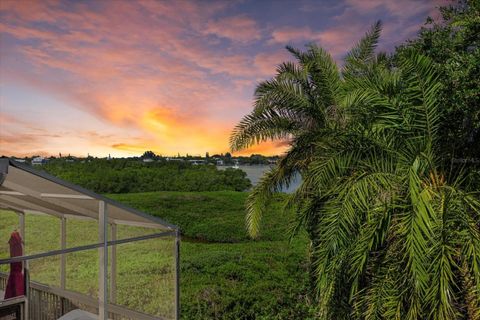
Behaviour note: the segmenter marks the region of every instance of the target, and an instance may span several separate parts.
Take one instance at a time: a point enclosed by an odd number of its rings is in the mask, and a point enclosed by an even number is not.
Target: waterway
[[[238,168],[245,172],[253,185],[256,185],[260,180],[264,173],[270,170],[271,166],[267,165],[239,165]],[[282,190],[282,192],[291,193],[297,189],[301,182],[301,178],[298,174],[292,181],[289,187]],[[231,166],[217,166],[218,169],[223,170],[227,168],[231,168]]]

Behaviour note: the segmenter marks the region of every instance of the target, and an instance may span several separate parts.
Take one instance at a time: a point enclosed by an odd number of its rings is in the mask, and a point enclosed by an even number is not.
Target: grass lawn
[[[280,195],[271,205],[264,219],[262,238],[256,241],[249,240],[244,227],[244,203],[247,193],[237,192],[155,192],[149,193],[109,195],[117,200],[180,226],[183,236],[181,246],[181,299],[182,319],[308,319],[309,311],[305,296],[306,276],[305,256],[307,245],[305,237],[301,236],[290,243],[288,239],[288,222],[293,216],[281,214]],[[173,312],[171,300],[173,293],[171,253],[173,249],[173,241],[149,241],[119,247],[118,302],[137,310],[160,314],[169,314]],[[95,295],[98,284],[96,278],[97,253],[94,249],[90,252],[71,254],[67,256],[69,276],[66,283],[71,289]],[[27,229],[27,247],[30,253],[58,248],[59,223],[56,219],[32,216],[27,219],[27,227],[40,224],[41,228]],[[32,262],[32,277],[39,281],[58,285],[59,258],[50,258]],[[72,245],[95,242],[95,225],[84,221],[73,221],[68,224],[68,243]],[[15,228],[17,221],[14,214],[3,212],[0,226],[0,256],[6,256],[8,252],[7,242],[10,231]],[[137,228],[119,228],[120,238],[145,232]],[[143,296],[152,297],[147,301],[142,300]],[[42,239],[42,241],[28,241],[30,239]]]

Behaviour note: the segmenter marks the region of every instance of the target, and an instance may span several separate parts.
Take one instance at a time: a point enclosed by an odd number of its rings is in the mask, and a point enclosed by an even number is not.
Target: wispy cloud
[[[204,30],[204,34],[212,34],[222,38],[226,38],[231,40],[245,43],[253,41],[260,40],[262,36],[260,28],[255,20],[243,15],[236,16],[226,17],[214,20],[210,20],[207,24]]]
[[[251,109],[253,89],[256,83],[273,75],[277,64],[290,58],[283,46],[292,42],[300,46],[309,41],[316,42],[330,50],[337,59],[357,40],[374,20],[373,15],[390,17],[393,23],[385,25],[385,46],[390,46],[413,32],[438,2],[408,0],[401,4],[396,1],[367,1],[351,0],[321,3],[309,1],[272,3],[260,13],[256,6],[266,5],[252,1],[208,1],[208,5],[197,1],[64,1],[2,0],[0,4],[0,84],[22,88],[21,96],[29,96],[34,90],[59,102],[42,106],[30,99],[21,112],[38,114],[37,131],[24,121],[15,104],[19,94],[8,91],[1,93],[10,99],[2,104],[2,113],[16,116],[2,121],[12,124],[3,127],[0,153],[8,153],[15,149],[12,140],[26,152],[53,152],[72,148],[72,140],[82,151],[126,154],[135,153],[142,149],[153,149],[163,154],[217,152],[227,152],[229,132],[236,122]],[[70,133],[61,135],[64,128],[55,129],[66,109],[87,114]],[[271,153],[280,152],[284,146],[266,144],[250,151]],[[284,11],[295,20],[285,19]]]

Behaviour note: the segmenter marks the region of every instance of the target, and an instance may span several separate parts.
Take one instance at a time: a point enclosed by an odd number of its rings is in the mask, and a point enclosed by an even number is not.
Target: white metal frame
[[[99,291],[97,304],[99,312],[99,320],[107,320],[109,311],[115,312],[120,310],[127,316],[132,316],[137,319],[159,319],[110,304],[116,302],[117,257],[116,245],[126,243],[169,236],[174,237],[175,281],[175,319],[180,319],[180,292],[179,283],[180,269],[179,265],[180,243],[180,233],[177,227],[133,209],[124,206],[109,199],[68,183],[46,174],[17,163],[9,159],[0,159],[0,185],[10,190],[0,190],[0,207],[16,211],[19,217],[20,234],[25,243],[25,214],[45,214],[60,218],[60,249],[47,252],[4,259],[0,259],[0,264],[6,264],[22,261],[28,278],[28,261],[51,256],[60,255],[60,288],[48,288],[62,296],[79,298],[79,294],[66,290],[66,254],[85,250],[98,249],[99,259]],[[19,185],[11,181],[5,180],[9,164],[83,194],[42,193],[25,186]],[[98,221],[98,243],[68,248],[67,243],[67,222],[69,218],[93,220]],[[161,226],[166,227],[168,231],[124,239],[117,239],[117,224],[157,229]],[[110,204],[152,221],[151,223],[109,218],[108,208]],[[28,196],[46,201],[51,204],[78,214],[62,214],[60,210],[47,208],[40,205],[28,202]],[[68,202],[68,199],[92,201],[98,201],[98,213]],[[25,319],[28,319],[28,295],[25,301]],[[93,298],[80,294],[91,306]],[[110,283],[108,279],[108,262],[111,258]],[[111,240],[108,240],[108,230],[110,226]],[[7,168],[5,173],[5,160]]]

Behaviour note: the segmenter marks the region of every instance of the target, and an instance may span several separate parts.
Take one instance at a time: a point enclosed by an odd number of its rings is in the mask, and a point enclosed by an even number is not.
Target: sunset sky
[[[385,26],[379,49],[390,50],[408,38],[413,38],[428,15],[438,16],[436,7],[445,1],[421,0],[269,1],[264,0],[204,1],[28,1],[0,0],[0,155],[24,156],[37,154],[46,155],[70,154],[74,155],[117,156],[141,155],[147,149],[163,155],[219,153],[228,151],[228,137],[232,128],[252,107],[252,95],[257,82],[272,76],[278,63],[290,59],[284,47],[289,43],[299,47],[313,41],[328,49],[339,63],[348,48],[355,43],[375,20],[381,19]],[[278,154],[283,150],[281,142],[265,144],[251,149],[244,153]]]

